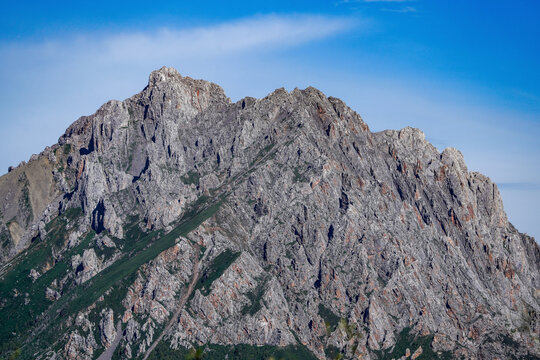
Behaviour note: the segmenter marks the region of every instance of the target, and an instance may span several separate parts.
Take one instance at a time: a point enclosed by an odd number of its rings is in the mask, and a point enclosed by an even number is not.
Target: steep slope
[[[174,69],[163,68],[151,74],[147,88],[128,100],[107,102],[92,116],[82,117],[69,127],[57,144],[0,178],[0,193],[6,200],[1,209],[2,258],[0,300],[2,356],[19,352],[23,358],[88,359],[111,353],[120,358],[161,358],[179,356],[199,347],[205,358],[265,358],[271,356],[291,358],[396,358],[407,355],[416,358],[507,358],[540,356],[540,251],[534,239],[519,233],[507,220],[496,185],[481,174],[468,171],[460,151],[450,148],[439,153],[416,128],[372,133],[360,117],[337,98],[329,98],[314,88],[289,92],[280,89],[262,99],[247,98],[232,104],[218,85],[181,76]]]

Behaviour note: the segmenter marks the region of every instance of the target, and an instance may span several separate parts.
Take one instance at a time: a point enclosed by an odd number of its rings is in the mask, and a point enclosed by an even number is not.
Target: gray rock
[[[65,359],[80,360],[88,360],[92,359],[92,358],[96,344],[92,336],[88,337],[84,337],[80,335],[76,332],[73,332],[69,337],[64,348]]]
[[[102,270],[101,261],[97,257],[94,249],[88,249],[83,252],[82,256],[80,255],[75,255],[71,260],[71,264],[74,271],[75,280],[77,284],[82,284],[90,279]]]
[[[55,290],[48,287],[46,288],[45,297],[49,300],[54,301],[58,300],[61,296],[59,292]]]
[[[100,326],[101,347],[111,343],[115,320],[121,319],[126,326],[119,349],[125,357],[143,357],[166,328],[165,342],[174,348],[212,343],[226,345],[244,344],[281,346],[302,343],[321,360],[333,345],[347,358],[373,359],[393,348],[405,335],[424,340],[421,348],[409,347],[408,358],[446,351],[459,358],[499,358],[540,356],[540,250],[534,239],[518,232],[508,221],[497,186],[489,178],[467,169],[462,153],[451,147],[440,153],[418,129],[408,128],[372,133],[361,117],[338,99],[327,96],[315,89],[276,90],[263,99],[245,98],[233,104],[218,85],[185,77],[169,67],[151,73],[147,88],[127,100],[106,102],[94,115],[78,118],[52,148],[1,178],[0,197],[8,199],[2,209],[0,233],[8,237],[10,245],[1,255],[4,263],[29,246],[31,239],[59,214],[81,206],[82,216],[66,222],[66,244],[53,249],[57,262],[69,251],[80,251],[71,257],[72,270],[57,282],[63,286],[83,289],[105,267],[134,256],[130,247],[150,232],[155,237],[175,230],[182,219],[189,223],[198,211],[218,202],[220,210],[188,234],[170,240],[176,244],[139,267],[129,283],[111,282],[110,287],[127,289],[122,302],[122,313],[114,313],[104,304],[111,289],[85,310],[90,314],[101,314],[99,324],[92,323],[85,328]],[[64,358],[82,357],[99,346],[75,332],[64,335]],[[51,176],[47,192],[34,184],[39,161]],[[24,170],[31,199],[36,194],[39,206],[24,210],[19,199],[24,199]],[[89,227],[98,234],[95,242],[83,243]],[[230,262],[221,254],[239,254]],[[5,221],[15,216],[17,225]],[[114,257],[107,250],[115,244]]]
[[[113,240],[112,240],[106,235],[105,235],[98,237],[98,239],[96,241],[97,246],[101,249],[106,248],[104,247],[111,248],[115,248],[116,246],[116,245]]]
[[[28,277],[32,279],[34,281],[38,279],[41,275],[39,272],[34,269],[31,269],[29,274]]]
[[[102,311],[102,318],[99,324],[99,328],[100,332],[101,342],[104,347],[107,348],[112,344],[115,339],[116,335],[116,331],[114,321],[114,313],[112,309]]]

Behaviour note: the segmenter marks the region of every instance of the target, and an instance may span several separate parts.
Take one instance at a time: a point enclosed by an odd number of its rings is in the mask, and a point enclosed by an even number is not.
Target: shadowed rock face
[[[122,358],[142,357],[169,322],[194,275],[195,259],[200,259],[197,282],[179,316],[156,348],[181,349],[205,344],[228,345],[267,345],[307,350],[319,358],[335,357],[374,359],[409,355],[415,358],[453,357],[478,358],[540,356],[540,251],[534,239],[518,232],[507,220],[497,186],[481,174],[468,171],[460,151],[449,147],[440,154],[417,128],[372,133],[362,119],[339,99],[328,97],[313,88],[288,92],[280,88],[263,99],[247,98],[232,104],[218,85],[181,76],[175,69],[163,68],[151,74],[147,88],[128,100],[107,102],[93,115],[81,118],[68,128],[57,144],[0,178],[1,212],[2,299],[0,311],[24,311],[43,299],[48,299],[35,313],[41,324],[21,322],[16,335],[2,334],[3,341],[19,340],[23,356],[31,358],[35,353],[60,358],[95,358],[114,341],[116,320],[122,320],[123,337],[116,351]],[[45,340],[51,326],[61,329],[54,343]],[[33,333],[36,340],[29,344],[23,335]],[[9,280],[24,275],[28,284]]]

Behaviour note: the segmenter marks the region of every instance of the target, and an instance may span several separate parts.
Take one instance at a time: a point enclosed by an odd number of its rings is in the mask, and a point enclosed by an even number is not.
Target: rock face
[[[92,278],[94,276],[99,272],[101,267],[98,259],[94,250],[92,249],[88,249],[83,252],[82,256],[78,255],[73,256],[72,261],[72,266],[75,276],[75,281],[77,284],[81,284]]]
[[[114,340],[116,336],[116,330],[114,324],[114,312],[110,309],[102,312],[103,316],[101,321],[99,325],[100,331],[101,341],[104,347],[108,348]]]
[[[253,351],[261,357],[288,351],[318,358],[499,358],[540,356],[540,250],[534,239],[518,232],[507,220],[497,186],[481,174],[468,171],[460,151],[449,147],[440,154],[418,129],[409,128],[372,133],[362,118],[337,98],[328,97],[313,88],[288,92],[281,88],[262,99],[247,98],[232,104],[218,85],[181,76],[175,69],[163,68],[151,74],[147,88],[126,101],[109,101],[94,114],[76,120],[54,146],[0,178],[0,196],[8,200],[2,204],[0,220],[2,275],[0,313],[28,311],[40,322],[18,314],[0,335],[3,344],[21,344],[23,358],[95,358],[116,339],[115,323],[121,319],[123,331],[116,353],[122,358],[145,358],[206,345],[203,357],[212,358],[216,351]],[[5,346],[1,357],[15,351],[14,346]],[[34,341],[24,340],[31,332]]]

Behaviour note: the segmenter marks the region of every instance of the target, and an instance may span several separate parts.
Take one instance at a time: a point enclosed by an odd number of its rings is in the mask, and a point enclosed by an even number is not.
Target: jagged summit
[[[203,91],[210,94],[218,100],[221,100],[230,104],[230,99],[225,94],[224,90],[217,84],[204,80],[198,80],[187,77],[182,77],[178,71],[171,67],[166,67],[164,66],[158,70],[152,71],[149,77],[148,86],[151,89],[158,89],[164,92],[169,91],[178,91],[182,92],[188,90],[192,91],[199,94]]]
[[[149,80],[148,85],[150,86],[154,86],[158,83],[163,82],[176,81],[180,81],[182,78],[181,74],[174,68],[170,67],[163,66],[163,67],[157,70],[152,71],[149,76]]]
[[[233,104],[218,85],[181,76],[175,69],[165,67],[150,74],[148,86],[128,100],[107,102],[94,115],[82,117],[70,126],[55,145],[0,178],[0,256],[0,317],[9,320],[0,328],[1,357],[8,357],[19,348],[22,358],[90,359],[99,357],[146,358],[184,355],[193,347],[204,347],[204,358],[221,358],[245,353],[245,358],[401,358],[485,358],[536,357],[540,355],[540,249],[533,239],[519,232],[508,222],[497,186],[484,176],[468,170],[461,153],[451,147],[440,153],[418,129],[408,128],[372,133],[361,117],[338,98],[328,97],[315,88],[275,91],[261,99],[247,97]]]

